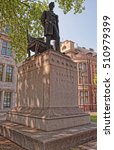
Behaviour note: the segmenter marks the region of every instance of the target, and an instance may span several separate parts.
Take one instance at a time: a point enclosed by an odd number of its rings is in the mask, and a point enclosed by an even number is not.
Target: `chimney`
[[[74,44],[74,42],[72,41],[67,40],[61,43],[61,48],[60,49],[62,53],[70,50],[74,50],[75,49]]]

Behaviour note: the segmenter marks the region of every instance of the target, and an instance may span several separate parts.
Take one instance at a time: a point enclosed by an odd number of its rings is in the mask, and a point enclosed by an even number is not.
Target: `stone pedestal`
[[[78,108],[77,103],[78,98],[77,97],[78,93],[77,92],[77,68],[76,63],[72,62],[68,57],[59,53],[49,50],[35,57],[30,58],[30,60],[24,62],[22,66],[19,67],[18,72],[17,95],[17,107],[13,109],[8,113],[7,120],[34,128],[49,131],[60,129],[77,126],[86,124],[90,123],[89,120],[89,115],[85,113],[80,109]]]
[[[22,66],[19,67],[18,72],[17,95],[17,107],[14,108],[8,113],[6,122],[0,123],[0,133],[7,138],[20,145],[28,150],[66,150],[72,147],[96,138],[96,125],[91,124],[90,121],[89,115],[82,110],[77,106],[78,97],[77,88],[77,68],[76,63],[71,62],[70,58],[60,53],[49,50],[39,55],[31,57],[30,59],[25,61]]]

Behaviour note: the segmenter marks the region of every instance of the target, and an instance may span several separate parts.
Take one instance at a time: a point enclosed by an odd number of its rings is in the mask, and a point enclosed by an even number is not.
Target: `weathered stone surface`
[[[22,66],[19,67],[18,72],[17,96],[17,107],[13,109],[8,113],[7,120],[34,128],[49,131],[67,128],[86,124],[90,123],[89,115],[82,111],[77,105],[77,95],[78,97],[77,88],[77,68],[76,63],[72,62],[69,57],[66,56],[60,53],[49,50],[35,57],[31,57],[29,60],[24,62]]]
[[[31,108],[25,109],[23,108],[18,111],[17,108],[9,113],[7,117],[7,120],[11,120],[9,121],[14,122],[28,126],[30,126],[32,128],[41,129],[46,131],[50,131],[64,128],[77,126],[90,123],[89,122],[89,115],[84,113],[82,110],[82,113],[78,107],[73,107],[69,108],[39,108]],[[36,109],[36,111],[34,110]]]
[[[75,107],[77,104],[77,78],[77,68],[76,63],[72,62],[68,57],[59,53],[52,51],[47,51],[35,57],[32,57],[29,61],[25,61],[23,65],[19,67],[18,72],[18,77],[17,94],[17,98],[18,106],[39,107]]]
[[[13,141],[22,147],[28,150],[68,150],[80,144],[87,142],[91,140],[96,139],[96,125],[94,124],[90,124],[77,127],[70,128],[54,131],[49,132],[33,129],[17,124],[9,122],[2,122],[4,123],[0,123],[0,133],[7,138]]]
[[[25,149],[21,147],[14,143],[15,142],[10,141],[2,136],[0,136],[0,148],[3,150],[25,150]],[[94,140],[92,140],[88,142],[81,144],[72,148],[72,150],[97,150],[97,142],[95,138]],[[65,149],[68,150],[70,149]]]
[[[19,146],[13,142],[2,136],[0,136],[0,150],[25,150],[25,149]]]
[[[77,77],[76,64],[72,62],[69,58],[59,53],[50,50],[45,52],[38,56],[30,58],[27,62],[26,60],[23,65],[19,67],[18,74],[17,97],[17,106],[10,111],[7,116],[7,121],[0,124],[0,134],[23,147],[29,150],[68,150],[72,147],[91,140],[96,138],[96,125],[90,123],[89,115],[82,111],[77,105]]]

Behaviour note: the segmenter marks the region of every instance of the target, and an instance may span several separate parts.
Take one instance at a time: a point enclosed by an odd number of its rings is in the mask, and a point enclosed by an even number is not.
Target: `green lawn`
[[[92,122],[97,122],[97,116],[95,115],[90,115],[90,118]]]

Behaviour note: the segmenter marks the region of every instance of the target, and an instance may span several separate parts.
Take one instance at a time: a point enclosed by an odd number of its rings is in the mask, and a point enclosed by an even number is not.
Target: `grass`
[[[90,115],[90,117],[91,121],[97,123],[97,116],[95,115]]]

